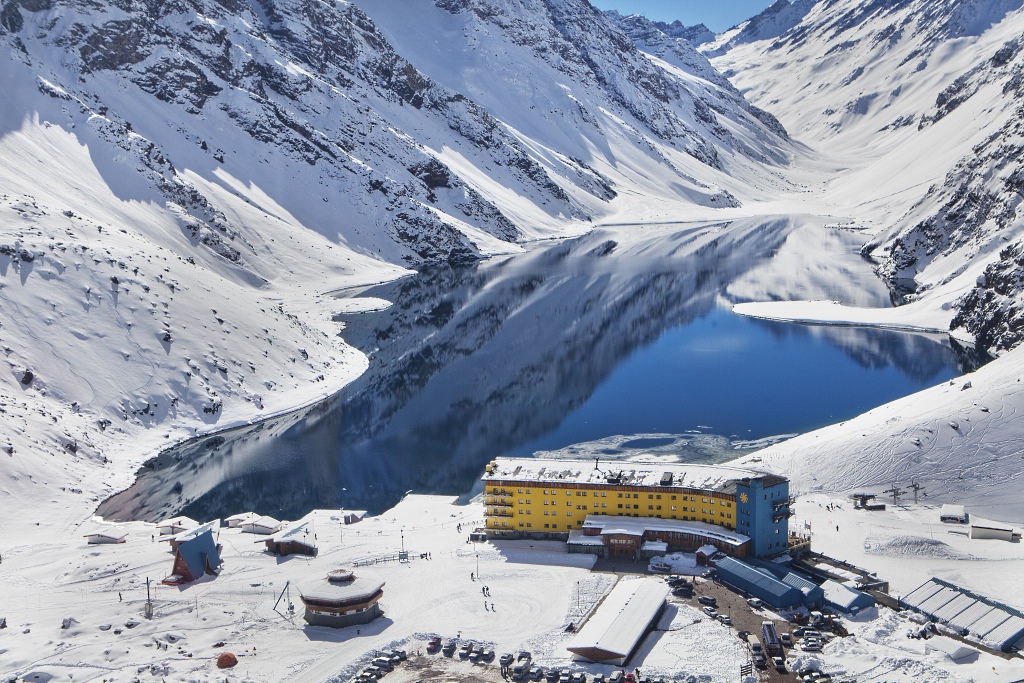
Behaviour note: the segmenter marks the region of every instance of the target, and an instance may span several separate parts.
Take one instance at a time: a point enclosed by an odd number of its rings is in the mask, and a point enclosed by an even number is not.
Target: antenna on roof
[[[599,470],[599,457],[595,457],[595,470]]]

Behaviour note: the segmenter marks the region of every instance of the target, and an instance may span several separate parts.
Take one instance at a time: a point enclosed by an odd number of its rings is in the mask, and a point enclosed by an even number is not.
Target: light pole
[[[476,574],[478,579],[480,578],[479,561],[479,552],[477,551],[475,552],[476,560]]]

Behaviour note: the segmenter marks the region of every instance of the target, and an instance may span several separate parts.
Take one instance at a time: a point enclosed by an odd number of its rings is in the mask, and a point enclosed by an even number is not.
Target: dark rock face
[[[1008,351],[1019,345],[1024,339],[1024,244],[1019,242],[1000,251],[998,261],[987,268],[977,287],[966,295],[959,303],[959,309],[951,325],[953,329],[962,328],[973,334],[979,347],[996,351]]]

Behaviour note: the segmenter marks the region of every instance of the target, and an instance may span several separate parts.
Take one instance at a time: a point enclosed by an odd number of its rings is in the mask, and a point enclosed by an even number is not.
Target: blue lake
[[[701,433],[745,440],[806,431],[855,416],[878,405],[971,370],[984,360],[941,335],[920,335],[862,328],[801,326],[743,318],[730,312],[732,303],[749,300],[825,298],[862,306],[890,306],[890,294],[856,252],[863,237],[804,218],[783,217],[718,224],[617,227],[572,240],[534,245],[526,253],[455,268],[434,268],[401,280],[341,296],[376,296],[394,303],[388,310],[338,317],[341,335],[371,358],[368,372],[322,404],[249,427],[228,431],[170,449],[146,465],[134,486],[105,502],[98,512],[112,519],[159,519],[178,512],[203,520],[250,510],[292,520],[314,508],[344,507],[382,512],[408,492],[460,495],[474,490],[485,463],[498,455],[523,455],[621,435],[631,448],[673,448],[673,436]],[[723,448],[677,453],[687,460],[730,458],[730,442]]]

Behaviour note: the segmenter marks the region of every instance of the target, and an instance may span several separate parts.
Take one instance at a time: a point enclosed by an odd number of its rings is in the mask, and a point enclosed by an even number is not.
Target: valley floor
[[[571,663],[565,650],[567,623],[579,623],[617,581],[635,580],[631,575],[592,570],[593,556],[566,554],[563,543],[517,541],[469,544],[468,530],[483,517],[480,502],[458,507],[450,498],[409,495],[393,510],[353,525],[341,525],[335,510],[310,513],[320,551],[316,558],[267,554],[260,537],[225,527],[221,532],[224,565],[221,573],[178,588],[157,583],[171,571],[172,557],[151,523],[108,524],[92,519],[80,531],[117,530],[130,534],[124,545],[87,545],[79,535],[41,543],[28,528],[5,533],[3,630],[0,634],[0,671],[24,681],[347,681],[381,649],[404,648],[411,658],[386,680],[416,680],[416,672],[434,672],[440,680],[500,681],[496,664],[476,665],[425,653],[426,642],[432,635],[469,640],[503,651],[531,650],[536,665],[609,673],[612,667]],[[876,514],[852,510],[841,500],[819,495],[799,498],[797,523],[811,531],[814,549],[878,572],[901,595],[934,574],[1020,606],[1020,597],[997,589],[1020,583],[1024,556],[1020,544],[963,539],[938,522],[934,505],[907,505]],[[903,615],[879,607],[848,622],[854,635],[831,642],[822,653],[789,652],[789,668],[812,666],[860,681],[1013,681],[1024,677],[1024,661],[979,653],[956,663],[904,635],[914,625]],[[659,625],[628,664],[650,674],[681,680],[729,681],[748,656],[734,630],[702,615],[695,600],[672,600]],[[366,626],[334,629],[305,625],[297,587],[322,581],[326,572],[341,566],[385,579],[384,616]],[[402,546],[410,551],[410,562],[363,563],[395,554]],[[238,656],[238,666],[218,670],[215,659],[225,651]],[[144,618],[147,577],[152,581],[154,618]],[[724,596],[725,589],[698,578],[698,592]],[[747,620],[781,617],[756,610]]]

